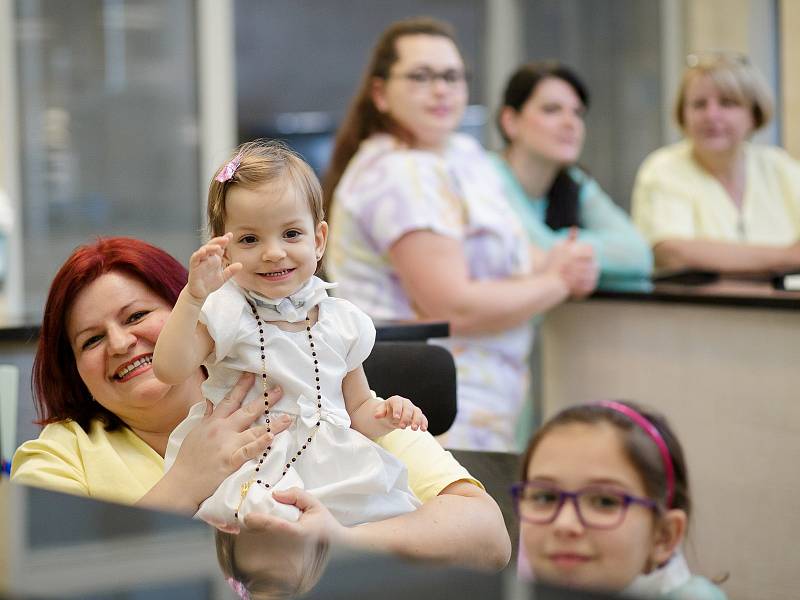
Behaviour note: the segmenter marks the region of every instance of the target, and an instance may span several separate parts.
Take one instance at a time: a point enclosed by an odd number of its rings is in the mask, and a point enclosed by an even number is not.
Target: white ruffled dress
[[[348,301],[327,296],[327,289],[334,286],[314,277],[300,291],[278,302],[242,290],[231,280],[207,298],[200,315],[216,345],[205,364],[210,376],[203,386],[204,395],[216,405],[234,385],[243,371],[257,373],[256,382],[244,402],[263,402],[262,367],[258,327],[244,293],[254,300],[264,326],[268,387],[278,384],[283,388],[283,398],[269,411],[272,417],[287,413],[295,420],[290,428],[276,437],[258,473],[259,458],[249,461],[222,482],[215,492],[201,504],[196,516],[223,530],[237,532],[242,519],[250,512],[273,513],[295,521],[299,515],[297,508],[274,502],[271,491],[297,486],[313,494],[346,526],[380,520],[414,510],[421,504],[408,487],[406,468],[400,461],[351,427],[342,392],[342,381],[346,374],[359,366],[370,354],[375,338],[375,327],[368,316]],[[322,408],[318,410],[314,361],[306,330],[288,332],[267,321],[301,321],[314,305],[319,307],[318,319],[311,331],[318,361]],[[185,437],[203,416],[205,402],[193,405],[187,418],[171,433],[165,457],[165,467],[169,470]],[[271,487],[253,483],[242,501],[242,485],[257,478]],[[285,475],[280,476],[287,463],[292,465]],[[255,424],[265,423],[263,414]],[[321,426],[311,435],[318,420]]]

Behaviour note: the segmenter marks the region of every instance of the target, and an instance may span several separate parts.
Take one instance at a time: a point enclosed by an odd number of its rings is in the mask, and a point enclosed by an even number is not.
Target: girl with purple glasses
[[[512,492],[520,523],[520,574],[524,579],[533,577],[558,585],[627,593],[637,598],[681,600],[724,600],[726,594],[707,579],[691,574],[680,551],[687,527],[691,506],[686,465],[680,444],[664,418],[628,402],[605,401],[565,409],[544,424],[531,441],[523,457],[522,481],[513,486]]]

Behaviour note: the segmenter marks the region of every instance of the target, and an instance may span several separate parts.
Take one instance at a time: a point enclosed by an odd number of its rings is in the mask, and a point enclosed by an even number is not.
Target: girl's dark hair
[[[533,94],[540,82],[549,78],[561,79],[571,86],[585,108],[589,108],[589,92],[582,80],[569,68],[557,62],[548,60],[528,63],[518,68],[508,81],[503,96],[503,103],[498,112],[496,123],[499,132],[507,145],[511,141],[504,130],[500,118],[503,108],[508,107],[517,112],[521,111],[523,106]],[[564,167],[557,174],[547,194],[547,206],[545,222],[550,228],[556,230],[573,226],[580,226],[579,215],[579,186],[568,173],[568,167]]]
[[[323,180],[324,211],[330,220],[332,215],[331,208],[333,193],[351,159],[356,153],[361,142],[375,133],[388,132],[410,145],[414,142],[412,135],[398,124],[387,114],[380,112],[373,102],[372,91],[373,78],[388,79],[391,67],[398,61],[397,40],[405,36],[414,35],[428,35],[448,38],[457,45],[453,28],[447,23],[428,17],[415,17],[393,23],[382,33],[373,49],[370,59],[359,86],[336,136],[329,166]]]
[[[535,450],[547,434],[559,427],[575,423],[587,424],[608,423],[615,427],[621,434],[625,453],[642,480],[647,496],[658,502],[661,507],[666,508],[667,482],[666,474],[661,455],[655,443],[640,427],[624,414],[613,409],[599,404],[586,404],[570,407],[563,410],[547,421],[536,433],[531,440],[523,456],[521,479],[526,480],[528,467]],[[681,445],[665,418],[661,415],[631,402],[617,401],[633,409],[650,422],[659,432],[668,448],[673,465],[675,478],[674,496],[670,507],[684,510],[689,517],[691,513],[691,503],[687,469],[686,463]]]

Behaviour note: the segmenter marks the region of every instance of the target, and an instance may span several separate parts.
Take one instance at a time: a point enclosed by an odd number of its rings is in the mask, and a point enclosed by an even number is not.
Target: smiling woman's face
[[[505,107],[503,118],[504,130],[510,141],[517,149],[540,161],[560,167],[572,164],[578,159],[582,150],[585,133],[584,116],[585,108],[575,89],[565,80],[554,77],[547,77],[539,82],[530,96],[518,112],[510,107]]]
[[[646,507],[631,504],[621,524],[613,529],[586,528],[580,521],[571,502],[567,501],[554,521],[548,524],[521,523],[521,541],[536,577],[559,585],[617,591],[622,590],[647,569],[648,564],[661,557],[656,555],[654,514]],[[607,423],[588,424],[573,423],[559,426],[547,433],[536,448],[527,471],[527,480],[543,481],[569,492],[588,487],[602,486],[640,497],[646,497],[644,486],[638,473],[625,454],[619,434],[613,426]]]
[[[736,151],[752,134],[755,127],[752,106],[744,104],[740,99],[722,93],[709,75],[701,74],[693,76],[686,88],[683,110],[684,131],[687,137],[692,140],[695,151],[709,155],[725,155]]]
[[[417,148],[435,151],[442,149],[449,137],[459,125],[466,106],[468,90],[464,74],[464,64],[459,51],[453,41],[446,37],[423,34],[401,36],[396,42],[397,60],[392,66],[387,79],[374,79],[373,100],[378,110],[389,115],[402,127],[412,134]],[[431,74],[438,76],[431,80]]]
[[[74,354],[79,375],[96,401],[130,425],[138,425],[147,420],[149,412],[172,387],[156,379],[151,366],[153,348],[171,309],[165,301],[137,279],[118,272],[109,272],[96,279],[78,295],[68,314],[66,330]]]

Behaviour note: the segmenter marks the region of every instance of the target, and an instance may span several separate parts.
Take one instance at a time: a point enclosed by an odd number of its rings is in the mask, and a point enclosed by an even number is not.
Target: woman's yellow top
[[[800,239],[800,164],[781,148],[748,144],[745,148],[746,172],[746,186],[741,211],[737,208],[721,183],[696,163],[691,154],[692,144],[686,140],[654,151],[641,165],[634,186],[632,202],[632,216],[635,224],[652,245],[668,239],[701,239],[764,245],[788,245]]]
[[[25,441],[13,456],[11,477],[14,482],[126,504],[135,504],[164,474],[164,459],[127,427],[108,432],[100,421],[93,421],[88,434],[76,423],[70,420],[46,425],[37,439]],[[464,479],[481,486],[430,434],[408,430],[394,431],[375,441],[403,462],[408,470],[410,488],[424,502],[436,496],[451,483]]]

